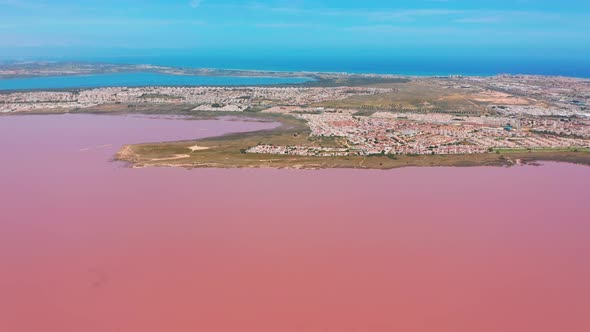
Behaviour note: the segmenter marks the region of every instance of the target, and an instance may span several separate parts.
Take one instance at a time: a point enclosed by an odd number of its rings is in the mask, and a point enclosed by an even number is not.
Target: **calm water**
[[[590,207],[590,168],[565,164],[550,164],[540,167],[490,168],[412,168],[389,171],[336,170],[309,171],[240,169],[236,170],[129,169],[108,161],[123,143],[195,138],[228,132],[269,128],[275,124],[233,121],[187,121],[134,117],[67,115],[0,117],[0,220],[0,330],[14,332],[80,331],[175,332],[407,331],[428,332],[568,331],[585,332],[590,331]]]
[[[366,55],[361,53],[354,55],[300,55],[296,54],[279,56],[255,55],[250,56],[222,55],[211,56],[205,55],[185,55],[181,56],[168,54],[153,56],[85,57],[50,59],[58,60],[82,61],[133,64],[148,64],[177,67],[242,69],[261,70],[372,73],[428,76],[435,75],[448,75],[453,74],[489,76],[503,73],[518,74],[551,75],[582,77],[590,78],[590,59],[584,58],[570,59],[556,58],[548,56],[538,57],[511,56],[505,57],[495,56],[448,56],[427,54],[410,56],[402,55]]]
[[[123,86],[127,87],[146,86],[222,86],[269,85],[302,83],[311,80],[307,78],[252,77],[208,76],[173,75],[156,73],[118,73],[116,74],[106,74],[75,76],[62,76],[40,77],[5,79],[0,79],[0,90],[46,89],[79,88],[106,87],[114,86],[119,87]]]

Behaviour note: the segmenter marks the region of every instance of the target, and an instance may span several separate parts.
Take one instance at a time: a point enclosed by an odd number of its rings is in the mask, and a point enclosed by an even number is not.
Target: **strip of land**
[[[388,169],[412,166],[418,167],[425,166],[508,166],[520,164],[530,164],[541,161],[558,161],[590,165],[590,148],[534,149],[499,149],[479,154],[427,154],[423,155],[411,154],[394,155],[390,154],[328,156],[248,153],[248,148],[269,142],[279,145],[312,147],[316,149],[338,149],[347,144],[340,138],[318,138],[310,136],[310,131],[305,122],[287,116],[273,116],[272,120],[282,123],[277,129],[247,133],[233,134],[193,141],[129,145],[122,148],[117,156],[118,160],[129,162],[134,167],[228,168],[283,168],[306,169],[339,168],[378,169]],[[194,150],[196,144],[200,149]]]
[[[590,164],[590,80],[561,77],[502,75],[491,77],[401,77],[390,75],[315,74],[317,79],[310,85],[241,87],[169,87],[107,88],[47,91],[7,92],[0,94],[0,111],[6,114],[38,114],[62,112],[183,114],[197,118],[229,115],[280,123],[276,129],[193,141],[124,146],[116,157],[137,167],[168,166],[192,168],[203,167],[346,168],[385,169],[408,166],[450,166],[511,165],[545,160]],[[276,75],[293,75],[301,73],[282,73]]]

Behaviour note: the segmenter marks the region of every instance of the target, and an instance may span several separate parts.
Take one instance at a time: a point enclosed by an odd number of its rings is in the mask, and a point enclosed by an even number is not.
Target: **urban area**
[[[120,105],[124,106],[173,104],[189,106],[189,110],[196,112],[256,112],[292,116],[305,122],[309,127],[309,137],[338,140],[339,144],[333,147],[306,145],[283,146],[265,142],[247,149],[246,153],[316,156],[427,154],[465,154],[492,153],[502,149],[532,150],[539,149],[590,149],[590,80],[554,77],[501,75],[492,77],[447,77],[413,78],[409,84],[376,84],[364,86],[338,87],[188,87],[102,88],[67,91],[0,92],[0,113],[16,113],[61,111],[75,112],[103,105]],[[438,95],[420,94],[424,91],[439,91]],[[384,100],[399,100],[399,104],[379,101]],[[414,89],[409,95],[407,85]]]

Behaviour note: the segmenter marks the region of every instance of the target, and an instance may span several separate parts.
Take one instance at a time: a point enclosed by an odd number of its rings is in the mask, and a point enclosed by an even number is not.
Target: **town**
[[[0,93],[0,113],[9,113],[38,112],[53,110],[69,111],[110,104],[172,104],[195,105],[195,111],[244,111],[250,108],[265,108],[276,104],[295,105],[307,105],[325,101],[345,99],[357,95],[372,95],[394,91],[391,89],[363,87],[219,87],[148,87],[136,88],[111,87],[74,91],[45,91]]]
[[[447,155],[497,153],[504,150],[527,151],[549,149],[563,149],[586,150],[590,147],[590,80],[555,77],[501,75],[492,77],[458,77],[409,78],[407,82],[363,84],[359,86],[317,87],[298,86],[216,87],[117,87],[55,91],[0,92],[0,112],[7,114],[57,112],[80,112],[108,107],[123,110],[143,105],[177,105],[194,114],[206,112],[275,114],[297,118],[308,126],[309,144],[280,145],[270,141],[247,147],[244,153],[307,156],[434,155]],[[313,139],[333,140],[333,146],[318,146]]]
[[[320,149],[301,146],[275,146],[266,144],[250,148],[248,153],[261,153],[322,156],[367,155],[444,154],[464,154],[487,153],[502,149],[537,149],[590,148],[590,120],[533,120],[529,118],[487,117],[458,117],[450,115],[378,112],[370,116],[356,116],[352,113],[326,113],[319,114],[300,114],[295,116],[306,121],[311,129],[311,136],[326,138],[345,138],[346,149]]]

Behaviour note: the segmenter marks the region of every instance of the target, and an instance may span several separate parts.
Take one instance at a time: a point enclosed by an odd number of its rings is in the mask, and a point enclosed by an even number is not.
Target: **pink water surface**
[[[108,161],[123,143],[195,138],[227,132],[269,128],[275,124],[231,121],[190,121],[114,116],[48,116],[0,117],[0,332],[211,332],[372,331],[485,332],[489,331],[590,332],[590,167],[554,163],[538,167],[490,168],[411,168],[388,171],[352,170],[293,171],[289,170],[129,169]]]

